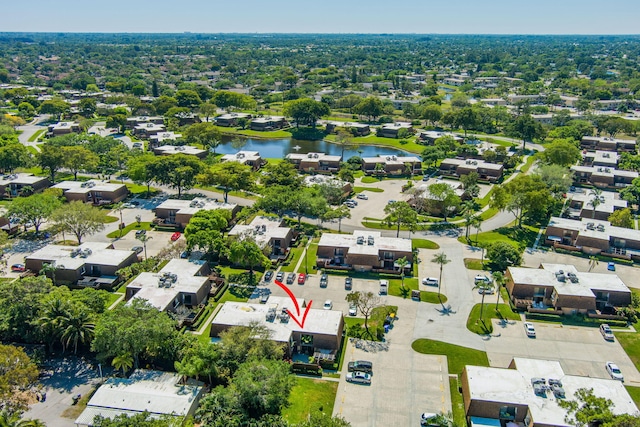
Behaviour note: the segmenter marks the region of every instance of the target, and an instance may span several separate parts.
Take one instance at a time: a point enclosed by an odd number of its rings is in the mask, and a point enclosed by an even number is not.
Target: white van
[[[388,293],[388,281],[386,280],[380,280],[380,287],[379,294],[382,295],[387,295]]]

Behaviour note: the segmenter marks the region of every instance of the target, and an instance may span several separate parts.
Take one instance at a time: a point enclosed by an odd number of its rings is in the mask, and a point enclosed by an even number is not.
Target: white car
[[[358,198],[356,199],[367,200],[368,200],[368,196],[366,194],[362,193],[358,193],[356,197]]]
[[[357,314],[357,306],[354,304],[350,304],[349,307],[348,314],[351,316],[356,316]]]
[[[525,332],[528,337],[534,338],[536,337],[536,333],[534,325],[530,322],[524,322],[524,326]]]
[[[332,301],[331,300],[327,300],[324,302],[323,309],[327,310],[331,310],[333,307]]]
[[[428,286],[438,286],[439,280],[436,278],[431,277],[427,277],[422,280],[422,284]]]
[[[614,336],[612,331],[609,325],[607,324],[601,324],[600,327],[600,331],[604,339],[608,341],[614,341]]]
[[[615,363],[611,362],[606,362],[606,369],[612,379],[617,380],[624,382],[624,377],[621,371],[617,365]]]
[[[484,282],[485,283],[491,283],[491,279],[488,277],[484,275],[476,275],[474,279],[474,283],[476,284]]]
[[[363,384],[367,384],[367,385],[371,383],[371,374],[365,372],[359,371],[356,371],[352,372],[348,372],[346,375],[346,381],[349,382]]]

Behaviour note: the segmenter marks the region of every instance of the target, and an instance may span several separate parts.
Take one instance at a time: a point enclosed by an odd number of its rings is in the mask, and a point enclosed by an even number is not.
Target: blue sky
[[[137,32],[266,33],[385,33],[548,34],[640,34],[640,2],[636,0],[527,0],[446,0],[442,1],[424,0],[322,0],[318,1],[262,0],[223,1],[217,0],[109,0],[105,1],[85,0],[29,0],[25,3],[5,0],[2,6],[1,31],[76,32]]]

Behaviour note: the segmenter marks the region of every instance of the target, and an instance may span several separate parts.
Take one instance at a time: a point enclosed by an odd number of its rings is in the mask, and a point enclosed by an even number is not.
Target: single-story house
[[[569,208],[567,217],[575,219],[584,218],[589,218],[608,221],[609,216],[617,210],[623,209],[628,207],[628,202],[619,198],[619,193],[608,191],[603,191],[598,197],[599,203],[591,203],[595,200],[595,195],[579,187],[574,190],[567,193],[567,203]],[[594,213],[593,204],[596,204]]]
[[[254,170],[258,170],[265,163],[257,151],[239,151],[238,153],[232,154],[227,154],[221,157],[221,162],[237,162],[241,164],[251,166]]]
[[[76,181],[63,181],[52,186],[52,188],[58,188],[63,190],[63,194],[69,202],[79,200],[84,202],[98,205],[105,204],[116,203],[125,199],[129,193],[125,184],[91,180],[86,182]]]
[[[539,268],[508,267],[506,273],[507,287],[511,301],[518,307],[533,311],[530,309],[546,310],[550,308],[559,313],[569,314],[593,312],[628,306],[631,302],[631,291],[617,275],[612,273],[602,273],[580,272],[572,265],[552,264],[542,263]]]
[[[337,172],[340,168],[341,156],[337,155],[330,155],[322,153],[290,153],[285,156],[285,159],[294,164],[300,172],[315,172],[326,173]]]
[[[271,339],[283,345],[287,356],[291,357],[294,353],[310,355],[318,353],[335,356],[340,348],[344,326],[343,313],[338,310],[325,310],[309,301],[312,306],[306,315],[303,328],[290,318],[288,311],[296,312],[295,306],[290,297],[282,297],[270,296],[265,304],[238,302],[224,302],[212,322],[210,331],[211,337],[218,337],[220,333],[232,327],[245,326],[255,323],[266,327],[271,333]],[[297,298],[296,301],[301,313],[307,308],[306,300]]]
[[[501,164],[490,163],[482,160],[468,159],[449,158],[442,160],[440,167],[440,172],[442,175],[446,175],[458,177],[474,172],[478,173],[480,180],[495,182],[501,179],[505,167]]]
[[[116,272],[120,269],[128,266],[138,261],[137,253],[130,250],[114,250],[111,243],[97,242],[84,242],[80,246],[48,245],[27,256],[25,260],[25,268],[38,274],[44,265],[48,264],[56,268],[55,272],[47,273],[56,283],[71,284],[82,286],[99,288],[109,288],[118,283]]]
[[[158,273],[144,272],[135,277],[126,287],[125,299],[130,302],[134,299],[144,300],[160,311],[176,312],[179,307],[184,305],[189,308],[195,307],[205,302],[211,289],[211,285],[208,275],[210,271],[208,264],[203,261],[194,261],[186,259],[171,259]]]
[[[341,129],[354,133],[357,136],[362,136],[370,134],[370,126],[367,124],[352,122],[326,121],[326,131],[329,133],[337,133]]]
[[[156,207],[155,214],[157,219],[164,224],[177,226],[179,228],[183,228],[187,225],[194,214],[201,210],[206,210],[225,209],[230,211],[232,219],[241,208],[236,204],[226,203],[210,198],[195,198],[192,200],[167,199]]]
[[[23,189],[29,187],[33,193],[38,193],[45,189],[50,187],[51,184],[48,177],[37,176],[27,173],[16,173],[2,176],[0,180],[0,197],[15,197],[20,196]]]
[[[398,259],[405,258],[409,263],[405,267],[409,272],[414,261],[411,240],[402,238],[382,237],[380,232],[361,230],[355,230],[352,235],[324,233],[320,239],[317,252],[317,266],[323,268],[348,269],[358,271],[382,271],[394,273],[400,273],[400,267],[397,263]]]
[[[160,125],[164,124],[164,116],[136,116],[127,118],[125,127],[129,130],[132,130],[138,126],[143,125],[149,123]]]
[[[384,175],[398,175],[409,174],[414,175],[422,173],[422,162],[418,157],[412,156],[402,156],[388,155],[390,156],[368,157],[362,158],[362,168],[365,174]]]
[[[273,260],[286,258],[291,243],[294,239],[294,234],[292,228],[283,226],[283,221],[279,219],[261,216],[256,216],[250,224],[237,224],[229,231],[228,236],[240,239],[248,236],[254,240],[262,250],[270,247],[268,256]]]
[[[144,123],[134,127],[132,133],[137,136],[141,138],[148,138],[159,133],[166,133],[166,128],[164,124],[148,123]]]
[[[74,423],[78,427],[92,427],[96,416],[112,419],[119,415],[132,416],[146,412],[151,418],[158,419],[167,416],[176,419],[176,425],[180,425],[187,417],[194,415],[200,399],[203,395],[205,390],[202,383],[190,380],[185,383],[182,376],[176,373],[137,369],[127,378],[110,377],[93,394],[86,407]]]
[[[383,124],[380,128],[378,132],[378,136],[382,137],[393,138],[398,138],[398,136],[400,129],[405,129],[412,134],[414,131],[412,124],[407,122],[396,122],[394,123],[389,123]]]

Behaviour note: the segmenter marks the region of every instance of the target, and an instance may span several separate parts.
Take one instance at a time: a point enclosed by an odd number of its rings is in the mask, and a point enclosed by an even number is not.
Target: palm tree
[[[36,324],[42,334],[49,342],[49,351],[52,352],[54,343],[60,336],[61,332],[61,324],[64,319],[69,316],[71,308],[69,304],[57,297],[56,299],[48,301],[45,305],[42,316],[36,320]]]
[[[588,203],[588,205],[592,206],[593,209],[592,214],[592,219],[596,217],[595,216],[596,208],[603,203],[601,199],[602,191],[602,190],[598,188],[594,188],[589,192],[589,196],[592,196],[592,198]]]
[[[20,419],[19,414],[15,413],[11,413],[5,410],[0,412],[0,427],[42,427],[46,425],[40,420],[34,420]]]
[[[123,223],[123,210],[125,209],[124,204],[123,202],[119,202],[113,207],[113,211],[117,213],[119,213],[120,218],[119,229],[119,237],[122,237]]]
[[[442,280],[443,266],[448,263],[452,261],[447,258],[447,255],[443,252],[439,252],[433,257],[431,261],[440,265],[440,270],[438,286],[438,296],[440,297],[441,286]]]
[[[478,244],[478,235],[481,230],[482,222],[482,220],[480,216],[478,215],[473,218],[473,222],[471,226],[472,226],[476,229],[476,233],[475,240],[477,246]]]
[[[595,256],[590,256],[589,259],[589,268],[588,272],[591,272],[599,263],[599,261],[597,257]]]
[[[118,369],[122,369],[123,375],[130,369],[133,367],[134,361],[133,357],[132,357],[131,353],[127,352],[113,358],[111,363],[114,368]]]
[[[82,308],[78,310],[75,310],[62,320],[61,325],[62,329],[61,334],[61,340],[65,348],[69,346],[72,342],[74,347],[74,354],[77,354],[78,342],[84,344],[90,342],[94,335],[95,324],[90,314]]]
[[[409,261],[405,258],[407,257],[403,257],[399,259],[394,262],[399,266],[401,275],[401,286],[403,290],[404,288],[405,268],[409,263]]]
[[[489,282],[482,280],[476,282],[473,288],[474,290],[476,289],[480,290],[482,296],[480,312],[480,316],[479,317],[481,322],[486,326],[483,317],[484,301],[486,293],[491,291],[495,287],[493,281]]]
[[[492,273],[496,286],[497,299],[496,304],[496,310],[497,312],[498,308],[500,298],[500,294],[502,287],[505,283],[505,277],[503,273],[499,271],[497,271]]]
[[[153,238],[144,234],[143,234],[137,237],[137,239],[143,243],[143,245],[145,256],[145,261],[147,258],[147,242]]]
[[[50,263],[43,263],[42,267],[39,273],[39,274],[44,275],[49,278],[49,273],[51,273],[51,277],[52,283],[55,287],[56,285],[56,271],[59,269],[63,269],[66,267],[63,265],[58,265],[54,262]]]
[[[469,240],[470,228],[472,225],[472,220],[474,217],[475,205],[473,201],[465,201],[462,206],[462,212],[465,223],[466,231],[465,236],[467,240]]]

